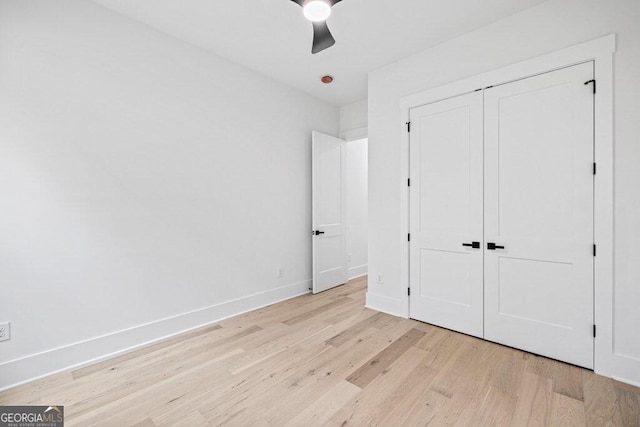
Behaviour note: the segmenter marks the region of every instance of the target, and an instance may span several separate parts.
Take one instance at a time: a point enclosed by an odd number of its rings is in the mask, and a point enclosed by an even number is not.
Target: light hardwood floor
[[[640,426],[640,390],[583,369],[432,326],[364,309],[365,280],[361,279],[316,296],[303,296],[208,326],[95,365],[51,376],[0,394],[0,405],[37,404],[64,404],[67,425],[143,426],[176,425],[191,426],[208,425],[253,426],[377,425],[392,426],[445,425]]]

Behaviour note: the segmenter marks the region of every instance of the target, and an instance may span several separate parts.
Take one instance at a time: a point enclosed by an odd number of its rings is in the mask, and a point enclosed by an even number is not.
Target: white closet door
[[[593,143],[593,98],[592,85],[584,83],[593,78],[593,64],[587,63],[492,88],[485,91],[485,283],[485,339],[589,368],[593,368]],[[493,242],[495,250],[488,249]]]
[[[483,227],[482,162],[482,92],[476,92],[410,110],[410,160],[410,312],[412,318],[480,337],[483,335],[483,260],[482,241]]]

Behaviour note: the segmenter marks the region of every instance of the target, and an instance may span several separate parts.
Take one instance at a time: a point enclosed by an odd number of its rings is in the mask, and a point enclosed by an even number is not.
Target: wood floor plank
[[[415,376],[417,385],[411,389],[407,388],[407,393],[405,397],[399,401],[392,407],[388,408],[388,412],[376,423],[383,426],[390,425],[404,425],[413,426],[425,423],[432,418],[436,411],[445,405],[450,399],[429,390],[431,382],[429,378]],[[432,373],[437,371],[430,370]]]
[[[216,373],[204,369],[212,367],[230,357],[234,357],[242,351],[236,347],[253,334],[263,328],[248,327],[248,328],[234,328],[226,335],[218,334],[224,338],[212,341],[218,344],[212,348],[206,345],[175,349],[174,353],[170,353],[150,364],[145,359],[145,364],[137,366],[137,369],[129,369],[122,371],[110,371],[105,376],[109,381],[95,383],[100,390],[107,384],[108,390],[78,401],[65,413],[83,420],[85,415],[89,416],[93,413],[105,411],[110,407],[120,405],[122,401],[131,401],[131,396],[143,396],[152,389],[161,388],[167,388],[171,397],[167,398],[167,402],[176,397],[177,389],[170,386],[173,382],[179,382],[200,380]],[[217,376],[228,375],[225,371]]]
[[[133,363],[127,356],[124,363],[115,365],[118,369],[110,369],[102,374],[101,381],[96,382],[94,378],[84,377],[78,380],[78,384],[88,383],[92,385],[92,395],[83,399],[79,399],[72,394],[66,398],[76,403],[66,411],[64,415],[77,416],[92,412],[97,407],[103,407],[137,392],[147,390],[152,387],[175,376],[179,376],[189,372],[213,365],[219,361],[239,354],[236,346],[241,344],[243,339],[248,339],[253,334],[263,329],[256,327],[233,328],[225,333],[222,329],[207,334],[215,345],[212,349],[209,342],[201,342],[193,346],[177,347],[170,351],[162,351],[150,359],[147,353],[140,354],[141,359],[138,364]],[[68,404],[64,398],[63,403]],[[56,390],[58,397],[60,392]]]
[[[210,370],[190,370],[158,382],[144,389],[141,389],[99,406],[92,405],[90,411],[84,411],[80,413],[70,410],[70,425],[83,425],[102,426],[125,425],[141,420],[154,414],[169,410],[185,401],[197,396],[198,391],[206,387],[214,387],[218,381],[223,382],[231,375]],[[74,410],[73,406],[69,409]]]
[[[584,401],[583,374],[586,370],[578,367],[557,362],[554,368],[553,376],[554,392],[579,401]]]
[[[0,393],[0,405],[63,403],[68,426],[180,426],[216,425],[261,426],[369,425],[392,426],[442,425],[471,426],[640,426],[640,389],[597,375],[587,370],[416,321],[394,317],[365,308],[366,277],[316,295],[305,295],[209,325],[90,366],[59,373]]]
[[[390,331],[386,334],[374,333],[373,329],[367,334],[357,337],[358,341],[348,349],[338,349],[326,345],[324,341],[336,333],[329,329],[305,342],[303,348],[298,345],[292,348],[304,349],[303,357],[288,360],[284,363],[271,363],[271,367],[283,364],[287,369],[275,376],[273,371],[264,371],[268,376],[263,373],[253,373],[224,396],[218,396],[218,400],[207,402],[213,409],[202,408],[205,417],[212,423],[221,423],[233,418],[235,423],[240,421],[244,415],[240,412],[246,412],[246,403],[250,403],[255,413],[265,414],[261,411],[255,411],[256,407],[264,406],[266,411],[275,406],[271,397],[272,393],[278,395],[295,392],[294,400],[302,396],[300,387],[305,385],[305,381],[311,378],[333,378],[337,381],[343,378],[353,369],[354,363],[361,363],[372,354],[378,351],[386,345],[388,338],[398,335],[400,331]],[[313,372],[320,373],[324,371],[324,375],[314,376]],[[275,402],[284,402],[289,403],[291,399]]]
[[[501,362],[498,366],[492,373],[492,377],[490,382],[490,386],[495,388],[516,397],[520,388],[525,364],[524,360],[511,352],[507,353],[501,352]]]
[[[619,426],[623,426],[616,394],[611,379],[600,376],[588,371],[584,371],[583,377],[585,416],[586,426],[591,427],[612,425]]]
[[[424,391],[435,377],[437,376],[438,372],[429,366],[428,360],[421,352],[423,351],[413,347],[408,351],[414,351],[423,356],[419,364],[411,371],[403,372],[406,377],[403,382],[393,389],[387,394],[385,399],[369,409],[366,412],[360,413],[358,418],[352,418],[351,422],[356,422],[356,425],[375,425],[380,423],[389,413],[403,402],[407,400],[411,401],[415,396],[416,391],[420,390]],[[398,369],[398,367],[391,365],[390,370]],[[390,374],[387,371],[385,375]],[[386,387],[390,387],[387,383]]]
[[[411,427],[416,426],[426,426],[453,425],[453,423],[449,423],[445,420],[444,422],[437,422],[436,417],[451,403],[451,399],[437,393],[427,390],[424,394],[418,398],[405,414],[399,414],[396,419],[388,417],[384,420],[385,424],[380,425],[395,425]]]
[[[132,427],[155,427],[158,425],[156,424],[155,424],[151,418],[147,418],[143,420],[134,424],[132,424]]]
[[[380,374],[387,369],[387,367],[425,335],[424,331],[413,328],[395,341],[360,367],[347,378],[348,381],[362,388],[364,388]]]
[[[137,349],[137,351],[143,351],[151,353],[182,343],[195,337],[201,338],[203,334],[223,328],[219,324],[215,324],[184,333],[168,339]],[[104,361],[71,371],[74,381],[104,369],[111,369],[113,366],[114,359]],[[132,352],[119,356],[117,360],[121,363],[131,360],[138,359],[140,356],[138,352]]]
[[[327,340],[327,344],[336,347],[338,347],[351,340],[355,336],[370,327],[374,327],[387,316],[382,313],[376,313],[371,316],[367,316],[362,320],[342,331],[338,334]]]
[[[264,372],[250,376],[244,376],[242,381],[238,381],[233,388],[224,393],[219,394],[199,407],[204,417],[214,425],[220,425],[231,422],[236,425],[252,425],[261,419],[266,408],[274,404],[272,396],[282,396],[286,393],[297,392],[299,388],[297,383],[308,369],[308,365],[314,361],[324,353],[333,350],[324,344],[317,344],[313,347],[307,348],[298,347],[298,354],[286,364],[286,368],[269,372]],[[242,418],[246,418],[245,422],[242,422]]]
[[[491,388],[489,384],[493,378],[492,374],[498,367],[500,363],[500,357],[504,352],[502,348],[493,344],[476,339],[472,339],[453,351],[447,364],[441,365],[436,378],[432,383],[431,390],[438,392],[444,396],[451,396],[449,400],[434,417],[433,422],[444,422],[459,425],[476,425],[478,419],[482,417],[483,409],[487,412],[483,405],[487,404],[487,389]],[[506,398],[505,405],[496,409],[495,418],[506,417],[511,417],[514,410],[511,399]],[[492,393],[489,397],[504,396],[500,393]]]
[[[614,387],[616,394],[622,424],[626,426],[640,426],[640,392],[630,390],[625,387]]]
[[[199,390],[199,394],[191,399],[183,401],[177,406],[166,411],[163,416],[171,418],[195,409],[199,410],[206,419],[208,413],[212,411],[219,411],[234,407],[239,402],[246,401],[247,405],[252,405],[254,397],[269,393],[271,386],[279,381],[298,366],[308,360],[317,352],[319,348],[305,348],[297,346],[286,353],[277,354],[268,364],[261,364],[253,366],[237,375],[233,375],[225,380],[217,380],[215,386]]]
[[[462,345],[450,349],[449,357],[442,357],[431,362],[431,366],[439,372],[430,389],[447,397],[455,397],[456,401],[462,399],[469,399],[472,395],[471,391],[480,385],[484,385],[488,380],[492,367],[498,365],[493,352],[487,351],[487,348],[495,350],[494,346],[476,339],[465,341]],[[446,364],[435,363],[442,360],[447,360]]]
[[[476,415],[471,422],[477,422],[477,425],[496,426],[508,426],[513,425],[513,418],[515,411],[518,398],[511,394],[500,390],[490,386],[485,393],[481,404]]]
[[[354,366],[359,365],[387,345],[390,338],[401,334],[404,330],[400,324],[397,328],[382,332],[372,328],[355,337],[351,346],[339,348],[328,346],[322,342],[316,342],[316,350],[312,349],[309,355],[300,363],[288,362],[290,369],[283,375],[269,379],[256,386],[252,384],[253,378],[248,383],[224,396],[213,410],[203,413],[212,424],[220,424],[231,420],[235,423],[250,425],[258,421],[257,414],[262,420],[274,411],[280,412],[272,420],[276,426],[284,421],[276,422],[282,416],[292,409],[303,408],[316,397],[314,393],[327,384],[334,384],[347,376]],[[290,399],[274,402],[270,395],[289,395]],[[247,412],[248,404],[251,404],[252,412]]]
[[[367,309],[360,311],[359,302],[358,300],[354,300],[353,306],[349,305],[343,306],[343,310],[342,310],[335,315],[327,317],[324,321],[325,323],[334,324],[341,322],[341,321],[349,318],[353,319],[361,316],[363,318],[373,316],[376,312],[373,310]]]
[[[519,391],[513,420],[513,424],[519,426],[545,426],[549,424],[551,409],[551,401],[553,390],[552,381],[548,378],[527,372],[523,374],[523,380]]]
[[[369,382],[364,390],[355,397],[350,400],[343,408],[331,417],[331,424],[339,426],[358,426],[370,424],[369,414],[373,412],[391,395],[396,391],[421,363],[424,363],[424,351],[410,346],[399,354],[397,360],[395,360]]]
[[[448,330],[441,330],[441,333],[437,334],[436,341],[427,346],[420,346],[420,342],[417,348],[421,348],[427,351],[433,360],[432,365],[435,369],[439,369],[450,362],[449,358],[451,354],[461,347],[469,344],[468,337]]]
[[[172,427],[200,427],[198,426],[206,427],[211,426],[202,415],[199,411],[196,411],[190,415],[169,424]]]
[[[27,384],[23,384],[4,392],[0,392],[0,405],[6,406],[27,405],[37,405],[43,400],[42,396],[50,390],[58,388],[61,389],[69,389],[74,387],[74,383],[71,371],[58,373]]]
[[[323,314],[328,310],[335,307],[340,306],[347,303],[351,301],[348,297],[342,297],[328,303],[318,307],[312,310],[306,311],[296,316],[290,318],[282,322],[290,326],[294,325],[301,322]]]
[[[312,345],[319,342],[324,342],[327,336],[335,332],[331,325],[316,322],[309,325],[308,329],[304,329],[295,333],[290,333],[280,337],[281,338],[266,343],[243,356],[233,361],[227,368],[228,371],[235,375],[257,364],[267,361],[275,355],[285,352],[294,346],[299,345]]]
[[[577,427],[584,426],[586,423],[584,409],[584,405],[581,400],[577,400],[560,393],[553,393],[552,405],[549,425],[553,427]]]
[[[353,397],[357,395],[362,389],[346,381],[340,380],[337,384],[315,399],[304,409],[288,420],[283,426],[286,427],[296,427],[304,425],[323,425],[341,408]]]

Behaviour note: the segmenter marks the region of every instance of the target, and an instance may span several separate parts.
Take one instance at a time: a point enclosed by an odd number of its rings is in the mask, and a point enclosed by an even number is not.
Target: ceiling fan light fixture
[[[330,16],[331,12],[331,8],[330,4],[325,1],[321,0],[309,0],[304,3],[303,9],[303,13],[305,18],[313,22],[319,22],[324,21]]]

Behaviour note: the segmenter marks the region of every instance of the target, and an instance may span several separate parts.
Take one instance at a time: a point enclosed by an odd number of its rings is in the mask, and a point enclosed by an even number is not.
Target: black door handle
[[[313,233],[316,235],[316,236],[321,234],[325,234],[325,232],[317,230]]]
[[[474,241],[470,243],[463,243],[462,246],[476,248],[476,249],[480,248],[480,242]]]
[[[496,244],[492,242],[488,242],[487,245],[487,249],[489,250],[504,249],[504,246],[496,245]]]

